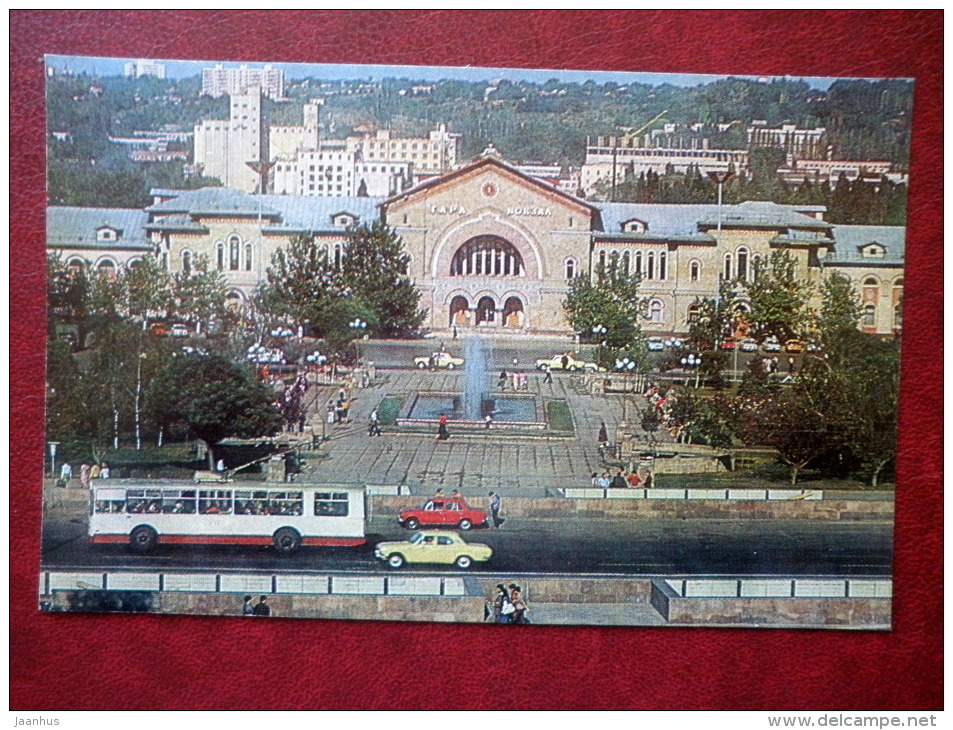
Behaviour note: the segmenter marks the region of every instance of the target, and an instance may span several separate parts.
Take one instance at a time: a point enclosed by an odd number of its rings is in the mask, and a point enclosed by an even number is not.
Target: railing
[[[740,500],[746,501],[823,500],[823,490],[773,489],[696,489],[593,488],[565,488],[552,490],[561,496],[571,499],[665,499],[688,500],[713,500],[717,501]]]

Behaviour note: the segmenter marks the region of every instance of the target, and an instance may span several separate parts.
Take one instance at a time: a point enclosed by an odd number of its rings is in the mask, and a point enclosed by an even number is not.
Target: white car
[[[740,350],[744,352],[758,352],[758,344],[756,340],[752,338],[746,338],[740,341]]]
[[[171,337],[189,337],[190,333],[188,328],[185,324],[177,323],[171,326],[170,333]]]
[[[649,351],[663,351],[665,346],[663,338],[659,337],[649,337],[646,342],[646,346]]]
[[[762,349],[766,352],[781,352],[781,345],[779,341],[776,337],[769,337],[762,342]]]
[[[430,357],[418,357],[414,358],[414,364],[419,369],[425,369],[429,367],[440,368],[444,368],[450,370],[463,366],[464,362],[463,358],[452,356],[450,353],[443,351],[433,353]]]

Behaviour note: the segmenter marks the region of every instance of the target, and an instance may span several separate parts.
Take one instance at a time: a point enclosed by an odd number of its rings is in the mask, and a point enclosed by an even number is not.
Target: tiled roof
[[[90,208],[51,206],[47,210],[47,246],[57,248],[94,248],[108,250],[134,249],[151,250],[152,246],[145,229],[149,217],[145,211],[136,209]],[[96,232],[105,227],[118,231],[119,237],[114,241],[98,240]]]

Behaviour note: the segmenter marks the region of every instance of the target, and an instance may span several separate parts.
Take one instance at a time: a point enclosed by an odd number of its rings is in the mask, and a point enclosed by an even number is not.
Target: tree
[[[209,268],[207,257],[201,256],[194,260],[190,271],[177,272],[173,275],[172,290],[173,305],[177,317],[196,324],[197,333],[208,326],[209,321],[215,317],[223,317],[225,312],[226,284],[224,274],[220,271]]]
[[[343,282],[353,296],[361,301],[374,315],[378,334],[385,336],[406,336],[416,330],[424,320],[426,313],[419,308],[420,293],[407,274],[410,259],[399,236],[378,219],[370,224],[351,227],[348,231],[341,271]]]
[[[571,282],[567,296],[563,303],[564,311],[573,329],[585,336],[592,336],[606,347],[600,347],[598,356],[599,364],[610,369],[614,367],[617,359],[627,357],[641,364],[645,359],[645,349],[642,337],[640,322],[645,315],[646,302],[638,296],[640,280],[638,274],[629,274],[617,266],[604,267],[600,266],[593,280],[585,276],[576,277]]]
[[[812,285],[797,274],[795,259],[787,251],[774,251],[767,266],[760,260],[755,263],[753,280],[747,282],[745,286],[751,303],[751,321],[757,337],[775,336],[782,342],[800,335],[806,328],[808,314],[807,303],[813,291]]]
[[[274,394],[247,370],[220,357],[189,355],[176,357],[154,377],[146,392],[146,406],[160,425],[184,424],[200,440],[207,444],[209,469],[215,468],[214,448],[222,440],[229,437],[246,438],[272,436],[281,430],[281,416],[274,402]]]

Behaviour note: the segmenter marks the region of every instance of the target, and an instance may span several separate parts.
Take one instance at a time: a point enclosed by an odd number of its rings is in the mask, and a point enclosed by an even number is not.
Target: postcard
[[[44,610],[505,624],[889,629],[891,622],[895,462],[912,80],[762,77],[489,68],[350,66],[47,56],[47,177],[48,351],[43,538],[38,605]]]

